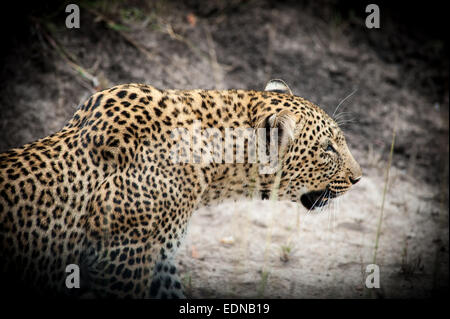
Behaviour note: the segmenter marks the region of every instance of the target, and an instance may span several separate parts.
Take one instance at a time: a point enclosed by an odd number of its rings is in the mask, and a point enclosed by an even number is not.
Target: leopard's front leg
[[[150,287],[150,297],[160,299],[185,299],[184,291],[177,273],[177,271],[172,258],[168,258],[164,260],[159,260],[155,265],[153,272],[152,281]]]
[[[88,294],[87,296],[113,298],[148,298],[151,279],[151,275],[155,264],[154,257],[150,246],[140,245],[130,245],[126,240],[112,245],[97,239],[93,240],[91,239],[83,259],[83,269],[87,274],[82,282],[88,286],[87,290]]]
[[[87,280],[90,289],[95,295],[109,297],[129,297],[136,298],[159,297],[184,297],[177,281],[169,282],[164,272],[155,271],[158,267],[157,262],[165,262],[171,258],[176,250],[180,246],[190,215],[188,210],[192,205],[192,198],[183,194],[180,187],[167,176],[160,174],[144,176],[135,169],[130,169],[125,172],[108,177],[101,185],[92,196],[89,205],[86,248],[83,260],[88,273]],[[152,282],[156,283],[164,277],[164,284],[169,287],[165,295],[161,293],[152,294],[151,285],[154,272],[156,279]],[[174,270],[167,266],[168,274]],[[161,269],[166,271],[166,264]]]

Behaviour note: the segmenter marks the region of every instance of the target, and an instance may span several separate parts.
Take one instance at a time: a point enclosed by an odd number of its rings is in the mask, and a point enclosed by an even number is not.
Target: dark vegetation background
[[[67,29],[65,25],[67,1],[29,2],[12,1],[7,10],[1,10],[0,29],[2,41],[0,79],[0,151],[19,146],[58,131],[72,115],[79,104],[83,102],[95,91],[121,83],[142,82],[161,88],[248,89],[262,89],[270,78],[283,78],[295,93],[319,105],[331,114],[340,101],[357,89],[341,106],[345,122],[343,126],[351,149],[356,151],[364,168],[368,169],[374,163],[383,168],[389,154],[393,129],[397,132],[392,165],[409,177],[411,185],[426,185],[433,194],[430,201],[441,202],[444,228],[448,229],[448,137],[449,75],[447,30],[448,24],[447,12],[440,2],[376,1],[381,10],[381,29],[368,29],[364,26],[366,1],[258,1],[254,0],[206,1],[73,1],[81,6],[81,29]],[[436,244],[440,263],[446,266],[437,274],[440,284],[419,295],[414,289],[401,296],[431,296],[448,292],[448,231],[442,238],[440,230],[430,229],[440,237]]]

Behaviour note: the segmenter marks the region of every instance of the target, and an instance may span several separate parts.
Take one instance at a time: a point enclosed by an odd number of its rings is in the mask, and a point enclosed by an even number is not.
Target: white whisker
[[[333,118],[336,122],[342,119],[349,114],[354,114],[354,112],[347,112],[341,111],[343,112],[340,112],[333,117],[335,118]]]
[[[359,89],[355,89],[355,90],[342,100],[337,106],[335,110],[332,115],[332,117],[333,119],[340,106],[341,104],[342,106],[342,103],[354,94]]]
[[[316,203],[321,201],[324,196],[326,192],[325,192],[320,195],[322,196],[319,196],[308,211],[307,214],[309,214],[315,207]]]

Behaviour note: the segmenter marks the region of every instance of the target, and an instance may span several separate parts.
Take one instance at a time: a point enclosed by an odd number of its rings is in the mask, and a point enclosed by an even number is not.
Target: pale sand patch
[[[252,201],[224,203],[216,207],[199,209],[192,217],[186,240],[180,249],[177,259],[183,281],[188,286],[187,293],[192,298],[225,297],[311,298],[363,298],[371,296],[365,288],[366,266],[372,263],[376,233],[384,182],[384,170],[380,168],[366,168],[364,178],[347,194],[325,209],[307,213],[305,209],[288,202]],[[386,200],[377,263],[380,268],[380,280],[381,288],[376,291],[376,296],[391,297],[429,297],[434,284],[437,289],[441,280],[448,279],[448,254],[438,252],[440,270],[435,269],[435,260],[438,247],[448,247],[448,215],[440,210],[437,193],[393,167],[391,171],[391,181]],[[261,289],[263,268],[269,274],[264,293]],[[433,274],[441,279],[433,284]]]

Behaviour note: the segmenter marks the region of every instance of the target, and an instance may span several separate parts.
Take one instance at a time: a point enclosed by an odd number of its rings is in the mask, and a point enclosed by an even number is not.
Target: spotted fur
[[[293,94],[279,82],[271,82],[266,91],[159,90],[151,86],[138,84],[120,85],[95,94],[81,106],[63,129],[50,136],[0,155],[0,252],[3,284],[1,289],[11,289],[20,294],[71,295],[87,295],[107,297],[162,298],[184,297],[172,259],[184,236],[189,219],[196,208],[231,198],[259,196],[267,199],[279,175],[278,198],[300,202],[307,208],[322,206],[331,198],[344,193],[361,177],[361,170],[349,151],[342,133],[334,121],[316,105]],[[173,129],[182,127],[192,130],[195,120],[201,120],[201,128],[216,128],[223,133],[226,128],[279,128],[281,174],[256,174],[259,163],[228,164],[224,163],[173,163],[170,158],[170,151],[175,142],[171,136]],[[81,265],[81,289],[68,289],[65,284],[67,274],[65,270],[68,264]]]

